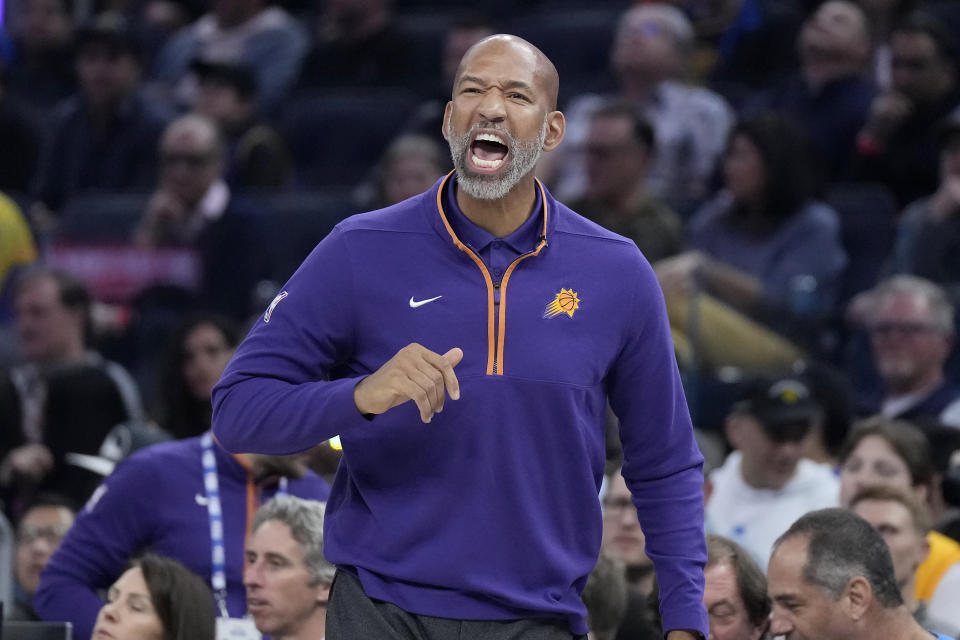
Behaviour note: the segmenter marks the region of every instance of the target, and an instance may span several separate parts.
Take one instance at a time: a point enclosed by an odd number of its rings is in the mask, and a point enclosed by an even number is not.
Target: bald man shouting
[[[300,452],[339,433],[344,453],[327,509],[324,554],[339,568],[331,590],[327,640],[466,638],[540,640],[580,638],[588,632],[581,592],[599,553],[602,521],[598,493],[604,470],[604,419],[607,398],[620,420],[625,459],[623,470],[659,579],[664,626],[670,640],[704,637],[708,629],[702,603],[704,561],[701,456],[697,448],[679,378],[661,293],[649,264],[633,243],[588,221],[555,200],[533,173],[541,153],[556,148],[564,137],[565,119],[557,109],[558,75],[552,63],[535,46],[511,35],[494,35],[473,46],[461,61],[442,125],[456,168],[426,192],[388,208],[347,218],[322,241],[277,296],[241,346],[214,392],[214,431],[222,445],[234,451],[276,453]]]

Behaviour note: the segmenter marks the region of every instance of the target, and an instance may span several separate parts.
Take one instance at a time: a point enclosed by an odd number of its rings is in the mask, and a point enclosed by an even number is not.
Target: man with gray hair
[[[880,283],[870,295],[871,307],[867,326],[870,332],[873,360],[883,384],[883,398],[877,410],[887,417],[909,420],[935,416],[947,425],[960,426],[960,389],[944,377],[944,367],[953,347],[954,333],[954,309],[945,291],[933,282],[911,275],[896,275]]]
[[[871,640],[875,638],[895,638],[899,640],[950,640],[947,636],[927,632],[918,624],[904,604],[896,581],[890,553],[882,537],[869,523],[850,511],[836,508],[810,512],[799,519],[777,540],[769,563],[768,592],[772,602],[770,633],[796,640]]]
[[[248,608],[259,631],[275,640],[316,640],[325,637],[326,609],[335,569],[322,555],[324,504],[287,495],[273,498],[257,510],[246,552],[246,566],[244,574]]]

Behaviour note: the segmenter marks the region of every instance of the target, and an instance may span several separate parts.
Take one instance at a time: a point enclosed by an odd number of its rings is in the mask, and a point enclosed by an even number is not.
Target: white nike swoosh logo
[[[442,294],[441,296],[437,296],[432,298],[419,301],[415,301],[412,295],[409,301],[409,306],[412,308],[417,308],[421,306],[442,298]]]

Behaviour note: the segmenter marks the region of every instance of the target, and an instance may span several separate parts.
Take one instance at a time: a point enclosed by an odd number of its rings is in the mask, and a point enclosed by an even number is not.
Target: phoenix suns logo
[[[562,314],[567,314],[571,318],[580,305],[580,301],[577,293],[571,289],[563,289],[555,295],[554,299],[547,304],[543,318],[552,318]]]

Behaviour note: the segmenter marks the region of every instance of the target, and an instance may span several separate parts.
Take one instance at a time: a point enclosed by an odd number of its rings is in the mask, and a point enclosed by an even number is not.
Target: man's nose
[[[479,115],[486,120],[493,122],[497,122],[502,121],[505,117],[505,107],[504,98],[500,90],[492,89],[485,92],[480,104]]]
[[[784,635],[788,633],[792,630],[792,626],[786,617],[773,612],[771,615],[770,622],[769,632],[771,636],[775,636]]]

